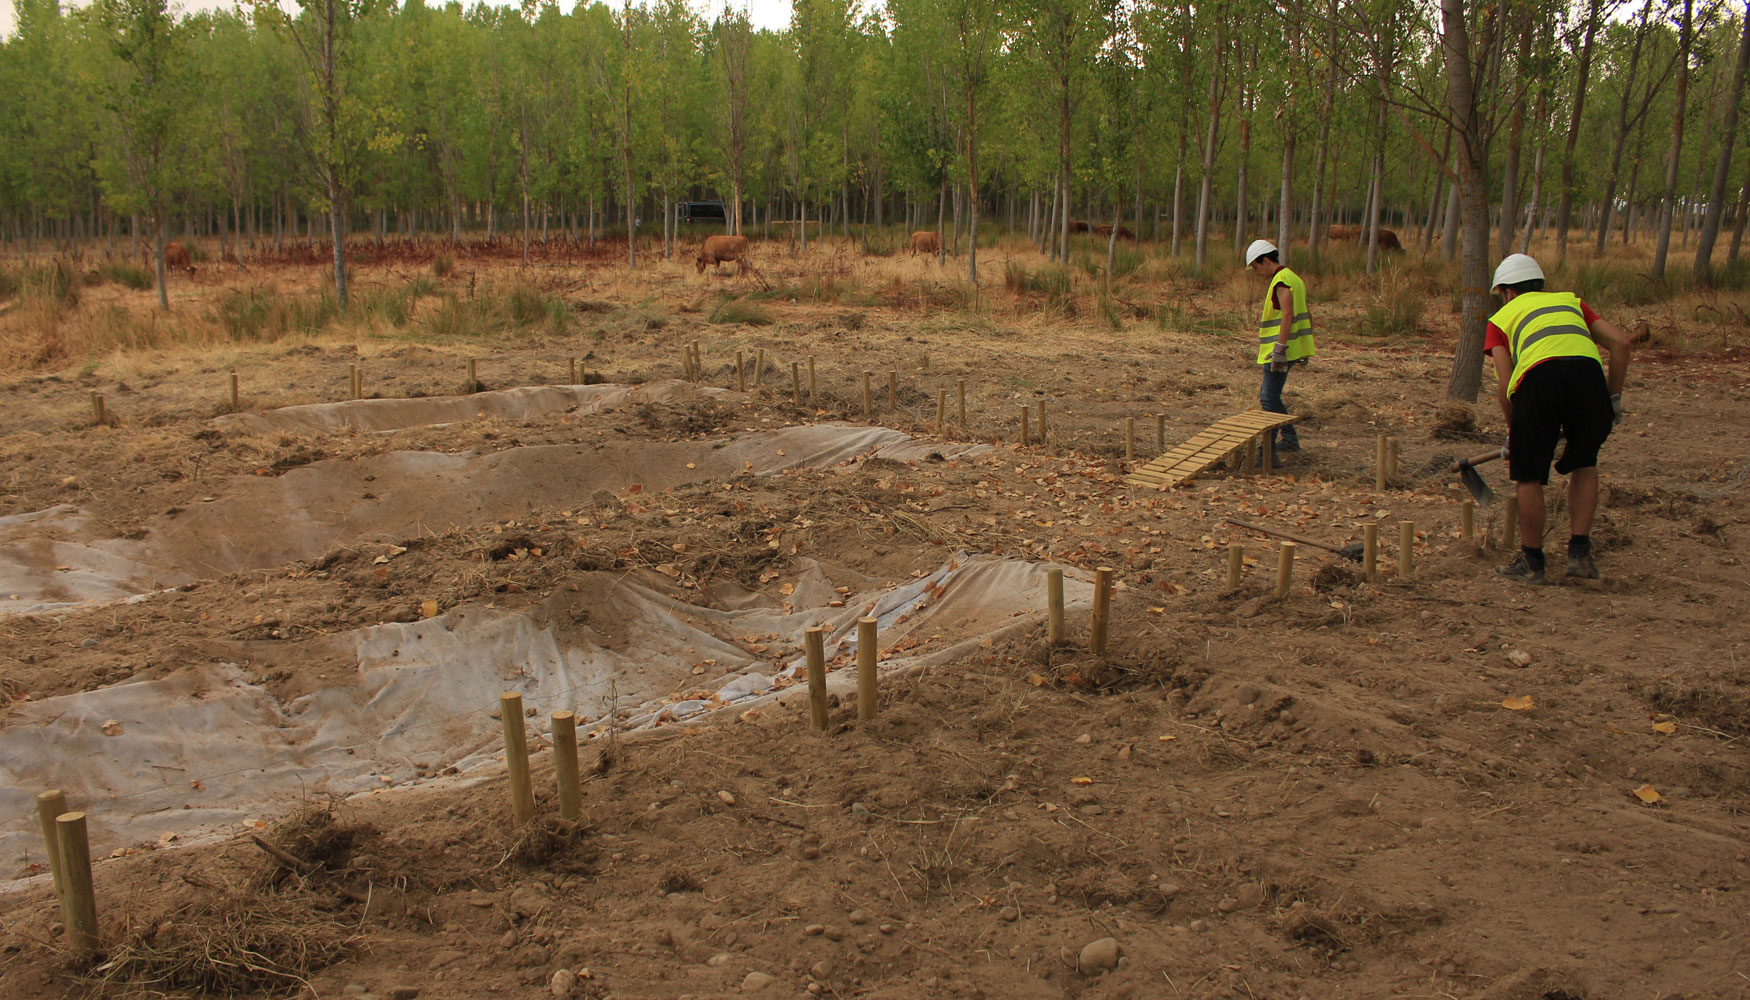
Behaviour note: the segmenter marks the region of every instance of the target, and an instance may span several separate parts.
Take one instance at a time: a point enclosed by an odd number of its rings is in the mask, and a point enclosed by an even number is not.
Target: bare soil
[[[10,704],[167,674],[194,659],[237,659],[280,699],[345,682],[349,666],[314,654],[323,635],[414,614],[410,595],[531,608],[582,573],[615,570],[702,605],[751,590],[779,601],[805,558],[897,582],[964,550],[1118,571],[1110,649],[1091,657],[1083,620],[1055,647],[1040,622],[957,663],[890,684],[873,723],[842,704],[819,734],[792,697],[724,721],[591,742],[582,824],[558,822],[549,752],[535,755],[540,822],[513,829],[503,775],[464,785],[441,778],[339,803],[292,803],[266,837],[300,861],[295,872],[244,837],[196,846],[133,844],[95,866],[108,964],[68,955],[52,890],[40,877],[0,895],[0,996],[394,995],[465,1000],[544,993],[560,969],[577,975],[574,996],[664,998],[813,993],[845,997],[1386,997],[1565,998],[1750,996],[1750,758],[1744,444],[1732,429],[1750,390],[1737,347],[1645,349],[1631,368],[1627,419],[1606,447],[1595,545],[1604,580],[1529,588],[1493,577],[1502,553],[1463,544],[1452,459],[1500,441],[1503,421],[1485,405],[1471,427],[1442,405],[1451,340],[1446,309],[1430,310],[1422,336],[1378,342],[1352,336],[1358,303],[1320,306],[1320,357],[1288,384],[1306,450],[1274,476],[1216,469],[1170,492],[1126,487],[1123,419],[1138,417],[1138,463],[1153,455],[1157,413],[1169,444],[1256,403],[1245,285],[1157,291],[1221,333],[1051,313],[1040,300],[998,291],[980,314],[914,301],[765,301],[777,322],[755,328],[703,322],[717,296],[752,284],[669,264],[633,289],[604,262],[552,266],[540,279],[574,305],[575,332],[426,345],[380,337],[122,355],[80,369],[9,377],[1,385],[0,516],[72,503],[118,538],[245,478],[401,451],[482,452],[595,439],[661,442],[863,416],[863,371],[873,372],[874,420],[927,438],[994,443],[983,457],[736,477],[660,490],[578,491],[572,503],[412,535],[386,574],[368,549],[210,579],[138,600],[0,619],[0,695]],[[609,383],[674,378],[697,340],[708,384],[734,389],[734,352],[767,352],[760,386],[715,400],[392,430],[254,433],[216,423],[235,366],[248,409],[344,398],[350,364],[362,364],[370,396],[453,393],[471,356],[486,388],[566,382],[570,357]],[[1275,543],[1223,523],[1233,516],[1342,545],[1380,524],[1385,576],[1367,583],[1345,562],[1302,545],[1289,598],[1274,600]],[[923,262],[888,261],[882,274],[912,290],[951,287]],[[1401,442],[1398,480],[1374,489],[1375,437]],[[1046,401],[1047,443],[1018,447],[1018,411]],[[1078,969],[1083,947],[1109,937],[1123,954],[1116,970]],[[771,252],[760,266],[781,287],[821,275]],[[814,358],[819,395],[794,403],[789,364]],[[319,263],[269,263],[286,287],[319,283]],[[250,279],[211,268],[183,293],[197,298]],[[447,281],[507,281],[512,264],[482,260]],[[1417,529],[1414,572],[1395,572],[1399,521]],[[1548,546],[1559,571],[1566,496],[1556,485]],[[1225,550],[1248,546],[1243,586],[1225,593]],[[88,392],[104,392],[115,425],[91,427]],[[1688,329],[1663,306],[1619,317]],[[40,871],[40,857],[5,859],[12,876]],[[842,281],[882,288],[849,262]],[[1499,539],[1499,507],[1478,518]]]

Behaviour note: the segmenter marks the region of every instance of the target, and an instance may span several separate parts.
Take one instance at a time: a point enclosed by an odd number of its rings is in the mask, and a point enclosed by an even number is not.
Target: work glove
[[[1271,370],[1278,373],[1286,370],[1289,363],[1287,357],[1287,345],[1279,342],[1273,346],[1270,357]]]
[[[1621,393],[1611,395],[1611,406],[1613,413],[1613,426],[1620,424],[1623,418],[1623,410]]]
[[[1503,443],[1500,450],[1500,459],[1507,462],[1510,458],[1510,440]]]

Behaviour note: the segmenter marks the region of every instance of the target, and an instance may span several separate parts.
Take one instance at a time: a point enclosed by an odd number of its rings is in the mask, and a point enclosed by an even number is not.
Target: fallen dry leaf
[[[1662,721],[1653,724],[1652,728],[1654,732],[1662,734],[1673,734],[1676,730],[1676,724],[1672,721]]]
[[[122,726],[117,720],[109,719],[104,722],[101,728],[102,733],[107,736],[116,736],[121,735],[124,731]]]
[[[1504,708],[1516,711],[1523,711],[1531,709],[1534,704],[1533,698],[1527,694],[1527,696],[1509,697],[1502,700],[1501,705]]]
[[[1661,801],[1662,797],[1653,787],[1648,784],[1643,784],[1634,790],[1634,795],[1642,802],[1649,805],[1657,803]]]
[[[1080,785],[1088,785],[1093,783],[1093,779],[1090,777],[1072,777],[1072,783]]]
[[[427,599],[420,605],[420,613],[423,618],[432,618],[437,616],[439,612],[438,602],[434,599]]]

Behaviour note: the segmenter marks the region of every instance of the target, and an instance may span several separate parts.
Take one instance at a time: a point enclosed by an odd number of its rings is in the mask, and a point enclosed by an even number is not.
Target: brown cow
[[[165,245],[164,250],[165,268],[178,268],[186,270],[191,277],[195,272],[188,249],[179,243],[172,242]]]
[[[1069,221],[1069,231],[1076,234],[1087,233],[1091,230],[1088,223],[1084,221],[1074,220]]]
[[[940,234],[935,231],[916,231],[911,236],[912,257],[922,253],[934,255],[939,253],[941,248]]]
[[[1100,236],[1110,238],[1113,230],[1112,224],[1099,224],[1094,227],[1093,232]],[[1120,224],[1117,229],[1118,238],[1136,242],[1136,235],[1126,227]]]
[[[713,235],[707,237],[696,258],[697,269],[701,274],[708,265],[719,271],[721,263],[728,261],[738,262],[744,270],[748,267],[748,238],[740,235]]]
[[[1332,225],[1327,232],[1327,237],[1334,242],[1349,242],[1364,243],[1366,236],[1365,226]],[[1398,235],[1393,231],[1382,227],[1379,231],[1378,242],[1381,250],[1403,250]]]

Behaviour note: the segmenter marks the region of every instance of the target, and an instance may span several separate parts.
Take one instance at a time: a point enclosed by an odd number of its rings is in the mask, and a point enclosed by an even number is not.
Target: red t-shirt
[[[1492,322],[1487,325],[1485,345],[1485,355],[1491,354],[1496,347],[1507,348],[1511,354],[1511,346],[1505,333]],[[1582,300],[1581,309],[1585,321],[1589,326],[1602,318]]]

